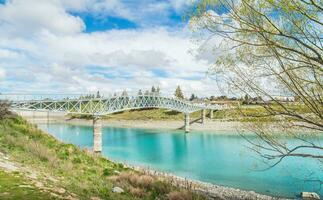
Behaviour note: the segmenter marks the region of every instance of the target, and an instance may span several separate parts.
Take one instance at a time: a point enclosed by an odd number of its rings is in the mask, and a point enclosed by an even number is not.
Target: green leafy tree
[[[191,101],[195,100],[196,98],[197,100],[197,96],[193,94],[190,95],[192,96],[188,99]]]
[[[247,94],[246,93],[243,100],[243,104],[250,104],[251,100],[251,97]]]
[[[155,87],[153,86],[152,85],[151,92],[152,93],[154,94],[156,91]]]
[[[128,96],[128,94],[126,90],[124,90],[121,95],[121,96],[126,97]]]
[[[272,130],[270,123],[262,120],[250,127],[260,140],[253,142],[254,150],[268,160],[275,161],[272,167],[287,157],[303,157],[315,159],[323,159],[323,148],[318,139],[310,141],[292,130],[300,128],[308,132],[314,132],[314,136],[318,137],[323,130],[323,88],[322,84],[323,76],[323,41],[322,32],[323,28],[322,15],[323,11],[322,0],[264,0],[260,1],[246,0],[201,0],[196,5],[190,20],[192,29],[201,33],[202,46],[198,49],[221,49],[221,53],[217,55],[209,74],[220,77],[221,81],[227,83],[226,87],[235,93],[251,96],[261,96],[263,101],[272,101],[271,105],[265,102],[262,105],[265,113],[252,116],[256,118],[275,117],[281,119],[276,122],[278,127],[283,127],[284,132],[299,141],[291,145],[282,142],[271,134]],[[278,94],[298,97],[298,106],[290,106],[281,102],[274,97]],[[220,9],[222,13],[218,14]]]
[[[177,86],[177,87],[174,94],[175,96],[176,97],[180,99],[184,99],[184,96],[182,91],[180,87],[181,86]]]
[[[100,92],[98,91],[97,90],[96,97],[97,98],[101,98]]]

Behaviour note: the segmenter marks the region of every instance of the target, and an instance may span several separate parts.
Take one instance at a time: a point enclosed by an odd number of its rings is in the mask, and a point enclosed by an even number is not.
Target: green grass
[[[27,180],[23,177],[17,173],[10,173],[0,170],[0,199],[5,200],[15,200],[19,199],[30,200],[53,200],[58,199],[47,192],[42,191],[39,189],[29,184],[28,180]]]
[[[277,116],[267,116],[270,114],[263,106],[257,105],[246,105],[239,108],[217,111],[214,114],[214,119],[218,119],[231,121],[252,122],[274,122],[281,121],[283,116],[284,121],[293,121],[297,120],[297,119],[284,116],[280,115],[279,117]],[[304,105],[290,104],[285,104],[286,108],[296,112],[300,114],[306,114],[311,113]],[[283,111],[283,108],[277,105],[273,105],[270,107],[276,111]]]
[[[139,109],[135,110],[129,110],[121,112],[111,114],[103,117],[105,119],[126,120],[183,120],[184,116],[183,113],[171,110],[163,109]],[[74,114],[69,116],[72,118],[87,119],[92,119],[92,115],[78,115]],[[192,113],[189,115],[193,118],[198,118],[202,117],[200,111]]]
[[[282,119],[274,116],[264,116],[269,113],[261,106],[257,105],[248,105],[246,106],[242,106],[238,109],[230,109],[214,111],[214,120],[232,121],[251,122],[274,122]],[[130,110],[112,114],[103,117],[104,119],[127,120],[183,120],[184,118],[183,113],[171,110],[163,109],[139,109],[137,110]],[[304,114],[309,112],[304,106],[300,105],[291,104],[286,107],[293,110],[299,113]],[[201,110],[190,114],[191,120],[197,119],[201,117]],[[90,115],[70,115],[71,118],[77,118],[90,119],[93,117]],[[279,106],[274,106],[272,107],[278,110],[281,109]],[[206,115],[209,115],[209,111],[207,111]],[[286,118],[286,120],[294,120],[292,119]],[[263,115],[263,117],[254,117],[256,116],[260,116]]]
[[[0,120],[0,152],[7,154],[16,162],[20,163],[40,173],[53,177],[58,181],[48,183],[55,187],[63,188],[70,193],[75,193],[79,199],[89,199],[92,197],[99,197],[103,199],[125,200],[132,199],[168,199],[169,193],[180,192],[181,195],[182,190],[172,186],[169,183],[158,180],[155,178],[147,185],[137,183],[136,179],[141,180],[144,175],[126,168],[121,164],[114,163],[102,157],[94,155],[88,151],[80,149],[70,144],[65,144],[58,141],[53,137],[43,132],[33,125],[29,124],[20,117],[14,116]],[[111,189],[115,186],[121,186],[126,192],[122,194],[112,193]],[[20,195],[19,190],[10,190],[10,196]],[[190,192],[189,193],[192,199],[202,199],[204,198]],[[4,179],[0,179],[0,184],[10,187]],[[123,178],[133,176],[136,178]],[[39,180],[47,183],[47,180]],[[187,195],[187,190],[184,194]]]
[[[171,110],[163,109],[142,109],[140,110],[131,110],[113,114],[111,115],[106,116],[105,118],[109,119],[126,120],[183,120],[184,116],[183,113]],[[200,112],[195,112],[191,114],[191,117],[196,118],[202,117]]]

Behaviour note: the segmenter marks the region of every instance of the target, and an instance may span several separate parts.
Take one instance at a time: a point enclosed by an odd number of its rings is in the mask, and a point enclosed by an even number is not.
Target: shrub
[[[130,188],[129,192],[134,196],[138,198],[143,198],[145,196],[146,192],[142,189],[140,188],[130,187]]]
[[[82,161],[80,157],[74,157],[72,162],[75,164],[79,164],[83,162]]]
[[[59,153],[57,153],[59,158],[63,160],[68,160],[68,159],[70,155],[69,150],[68,152],[68,148],[67,150],[64,146],[57,152]]]
[[[171,190],[172,189],[171,185],[161,181],[155,181],[152,185],[152,189],[153,193],[157,195],[168,194]]]
[[[106,176],[112,175],[111,174],[110,169],[106,168],[103,170],[103,175]]]
[[[9,115],[11,114],[10,110],[9,112],[10,104],[8,101],[4,101],[0,100],[0,119],[4,119],[5,118]]]
[[[129,183],[134,186],[139,186],[138,182],[139,180],[139,175],[132,173],[130,173],[129,178]]]
[[[54,154],[43,145],[39,143],[34,141],[28,140],[29,141],[25,143],[26,150],[30,151],[32,154],[37,156],[40,160],[47,161],[51,164],[56,165],[58,160]]]
[[[154,180],[151,176],[145,175],[140,176],[137,180],[137,185],[144,188],[151,188]]]
[[[118,169],[120,170],[124,169],[124,165],[120,163],[118,163],[117,166]]]
[[[10,148],[16,147],[17,145],[17,138],[11,135],[4,135],[4,137],[5,145],[9,147]]]
[[[131,174],[132,173],[126,172],[121,172],[118,177],[117,180],[117,181],[122,182],[124,181],[129,182]]]
[[[189,193],[191,192],[185,191],[174,191],[170,192],[167,196],[169,200],[192,200],[194,199],[193,194]]]

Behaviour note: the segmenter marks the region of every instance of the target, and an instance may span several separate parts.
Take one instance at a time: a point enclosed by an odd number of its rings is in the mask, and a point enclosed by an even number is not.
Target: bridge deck
[[[47,98],[36,100],[31,99],[27,100],[13,100],[11,105],[13,109],[20,110],[30,110],[62,112],[69,113],[86,114],[97,115],[95,116],[105,115],[126,110],[146,108],[162,108],[169,109],[177,111],[188,114],[193,112],[205,109],[216,110],[221,110],[227,108],[222,105],[210,105],[198,103],[194,103],[181,99],[166,97],[158,95],[138,95],[136,96],[117,96],[105,98],[92,98],[90,99],[74,98],[53,99]]]

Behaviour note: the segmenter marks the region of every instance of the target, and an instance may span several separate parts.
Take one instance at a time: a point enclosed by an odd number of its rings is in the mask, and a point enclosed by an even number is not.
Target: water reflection
[[[126,162],[130,164],[147,166],[156,169],[176,174],[181,176],[222,185],[227,186],[256,191],[261,193],[278,196],[290,197],[294,197],[302,191],[314,191],[322,195],[323,191],[320,187],[319,183],[314,181],[304,181],[304,179],[310,180],[314,178],[323,180],[323,175],[322,164],[310,159],[292,158],[287,158],[277,166],[267,171],[258,171],[266,167],[253,152],[246,148],[248,144],[244,139],[239,136],[231,136],[197,132],[193,132],[186,134],[181,131],[164,131],[148,130],[125,128],[109,128],[103,128],[103,154],[111,159]],[[93,143],[92,127],[88,126],[77,126],[62,124],[51,124],[48,126],[45,125],[40,127],[46,130],[59,139],[66,142],[75,144],[81,147],[91,148]],[[287,141],[293,143],[293,141]]]

